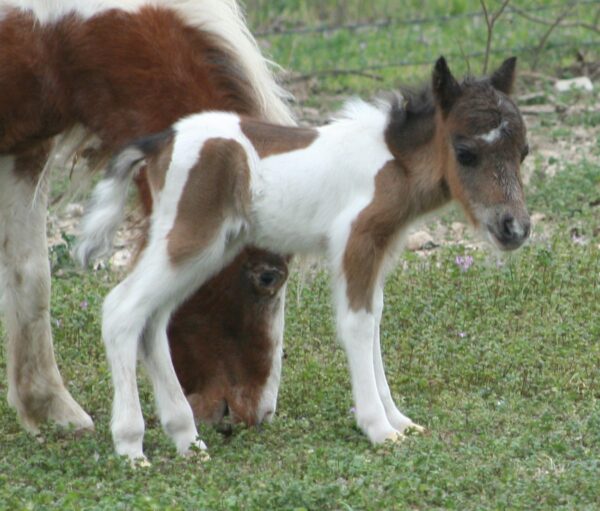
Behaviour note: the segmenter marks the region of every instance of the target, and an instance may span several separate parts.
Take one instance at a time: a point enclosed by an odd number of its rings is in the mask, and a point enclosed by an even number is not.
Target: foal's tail
[[[146,157],[143,146],[139,144],[132,144],[120,151],[112,160],[107,170],[106,175],[96,186],[81,223],[79,240],[75,249],[75,257],[83,266],[87,266],[89,262],[102,256],[109,252],[116,232],[123,219],[125,207],[127,201],[129,186],[136,172]]]

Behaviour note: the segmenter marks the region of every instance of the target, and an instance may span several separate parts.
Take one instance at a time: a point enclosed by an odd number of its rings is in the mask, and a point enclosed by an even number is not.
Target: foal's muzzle
[[[486,226],[497,247],[505,251],[515,250],[521,246],[527,239],[530,233],[530,220],[528,214],[525,218],[517,219],[511,213],[505,212],[495,222],[487,224]]]

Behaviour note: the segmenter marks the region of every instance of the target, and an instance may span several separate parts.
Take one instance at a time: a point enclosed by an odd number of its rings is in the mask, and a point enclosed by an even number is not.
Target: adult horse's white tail
[[[128,189],[133,177],[146,155],[139,147],[132,144],[117,154],[110,164],[105,178],[96,185],[81,223],[81,231],[79,240],[75,249],[75,257],[83,266],[87,266],[89,262],[108,253],[117,230],[123,219],[128,195]]]

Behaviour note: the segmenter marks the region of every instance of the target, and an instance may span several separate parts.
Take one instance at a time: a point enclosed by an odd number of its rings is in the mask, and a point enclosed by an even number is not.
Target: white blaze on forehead
[[[502,121],[499,126],[493,129],[486,133],[482,134],[476,136],[476,138],[490,144],[495,142],[501,138],[502,134],[502,130],[506,128],[507,124],[507,121]]]

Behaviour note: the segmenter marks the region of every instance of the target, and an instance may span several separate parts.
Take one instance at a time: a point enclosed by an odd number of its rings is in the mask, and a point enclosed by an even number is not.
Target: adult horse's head
[[[451,73],[444,58],[440,57],[436,63],[433,73],[433,90],[438,112],[438,125],[443,135],[437,139],[449,145],[449,160],[445,166],[445,178],[453,197],[460,202],[472,223],[483,231],[496,247],[502,250],[514,250],[523,244],[530,232],[530,219],[525,203],[520,166],[528,151],[525,126],[518,108],[510,97],[515,75],[516,58],[508,58],[489,78],[477,79],[468,78],[459,84]]]

